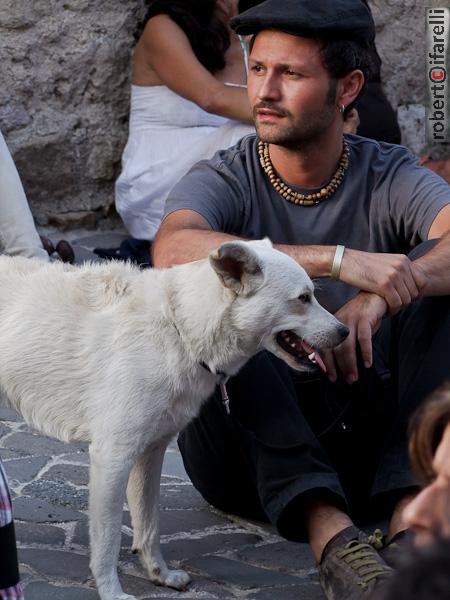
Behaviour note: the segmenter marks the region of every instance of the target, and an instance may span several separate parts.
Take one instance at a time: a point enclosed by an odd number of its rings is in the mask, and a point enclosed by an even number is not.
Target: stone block
[[[15,422],[20,421],[22,420],[18,413],[12,409],[5,407],[0,405],[0,420],[3,421],[10,421]],[[0,398],[0,403],[2,402],[2,398]]]
[[[45,500],[25,497],[19,497],[14,500],[14,515],[16,519],[27,522],[42,523],[52,523],[78,521],[86,518],[83,514],[68,507],[56,506]]]
[[[50,480],[70,482],[71,483],[78,486],[83,485],[87,485],[89,480],[89,471],[87,466],[83,466],[66,463],[61,463],[52,467],[45,472],[45,479]]]
[[[191,484],[176,484],[176,482],[170,483],[166,480],[160,487],[160,506],[165,509],[203,509],[208,507],[207,503]]]
[[[184,563],[184,568],[190,569],[191,568],[216,581],[229,583],[244,589],[294,585],[300,582],[299,578],[272,570],[259,568],[244,563],[218,556],[205,556],[189,560]]]
[[[55,227],[63,231],[73,229],[84,229],[92,231],[96,229],[98,218],[98,214],[93,211],[74,211],[70,212],[55,214],[57,213],[47,213],[47,224],[50,226]]]
[[[31,433],[26,432],[22,433],[15,433],[8,437],[4,444],[5,447],[12,450],[22,451],[24,448],[29,454],[49,456],[60,455],[76,451],[77,449],[76,445],[61,442],[55,439]]]
[[[15,521],[15,529],[17,542],[19,546],[27,546],[34,544],[44,545],[54,547],[60,547],[64,545],[66,536],[64,529],[56,526],[40,523],[33,523],[29,522],[25,523],[16,520]]]
[[[84,587],[66,586],[62,585],[58,586],[45,582],[34,582],[27,585],[25,592],[27,600],[101,600],[96,590]]]
[[[28,566],[41,575],[49,579],[54,583],[57,581],[66,582],[68,578],[70,581],[84,583],[90,578],[89,561],[88,556],[82,555],[76,553],[59,550],[19,548],[18,554],[19,558],[19,562]]]
[[[315,561],[307,544],[296,543],[284,541],[279,542],[252,546],[241,549],[234,553],[233,557],[240,560],[256,565],[280,570],[302,575],[315,568]]]
[[[88,492],[87,488],[77,488],[60,480],[48,480],[44,478],[35,481],[25,486],[22,490],[22,494],[35,498],[47,500],[52,504],[56,506],[69,507],[75,509],[84,511],[88,509]]]
[[[4,463],[4,467],[7,475],[10,482],[17,481],[24,483],[34,478],[48,461],[49,457],[22,457],[24,458],[9,460]]]
[[[251,593],[246,600],[327,600],[318,582],[310,582],[299,585],[289,586],[282,586],[275,588],[261,590],[256,593]]]
[[[162,551],[164,556],[167,561],[184,561],[196,557],[219,552],[229,552],[247,546],[253,546],[261,541],[261,536],[250,533],[235,532],[237,533],[216,533],[199,537],[188,537],[184,539],[175,540],[162,544]],[[241,553],[235,553],[238,557]]]

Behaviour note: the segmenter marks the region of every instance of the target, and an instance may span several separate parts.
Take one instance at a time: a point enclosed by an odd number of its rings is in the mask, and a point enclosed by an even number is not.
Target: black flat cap
[[[299,36],[310,37],[332,36],[336,38],[351,39],[366,45],[374,40],[375,34],[374,22],[370,10],[364,0],[266,0],[235,17],[230,22],[231,26],[238,34],[245,35],[255,34],[264,29],[273,29]]]

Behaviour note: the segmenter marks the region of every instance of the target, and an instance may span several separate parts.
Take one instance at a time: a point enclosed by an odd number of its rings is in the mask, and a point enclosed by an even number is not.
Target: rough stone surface
[[[35,582],[26,587],[26,596],[27,600],[80,600],[81,598],[80,592],[82,588],[83,600],[99,600],[99,597],[96,591],[84,588],[59,586],[54,586],[44,582]]]
[[[240,549],[235,554],[235,558],[253,564],[269,567],[274,564],[274,558],[279,568],[293,573],[298,572],[299,568],[311,571],[315,568],[315,562],[307,544],[295,543],[284,541],[271,544],[258,545],[257,548],[253,545]]]
[[[298,583],[299,579],[297,577],[281,573],[277,571],[256,567],[245,563],[218,556],[206,556],[186,561],[184,565],[194,569],[203,573],[214,580],[236,585],[245,589],[251,588],[274,587],[276,584],[281,586]]]
[[[61,527],[40,523],[22,522],[15,520],[15,528],[16,538],[19,545],[33,544],[37,544],[59,548],[65,544],[66,536],[65,530]]]
[[[17,497],[14,503],[14,515],[18,520],[25,521],[30,521],[36,523],[46,523],[71,522],[85,518],[82,514],[70,508],[61,506],[57,506],[43,499],[27,497]]]
[[[26,457],[25,458],[6,461],[4,466],[7,476],[10,481],[17,479],[18,480],[26,478],[26,480],[31,479],[36,476],[41,469],[46,464],[48,459],[44,457],[38,457],[34,458]]]
[[[44,444],[41,437],[33,433],[23,432],[25,433],[16,433],[9,436],[5,442],[5,447],[14,450],[26,449],[30,453],[35,453],[41,455],[66,454],[74,451],[74,446],[47,437]]]
[[[63,463],[52,467],[45,472],[45,479],[50,480],[62,481],[69,482],[75,485],[82,485],[86,486],[88,484],[89,476],[89,472],[87,466],[81,466],[73,464]]]
[[[311,582],[299,585],[282,587],[274,589],[271,588],[258,591],[259,592],[250,594],[247,598],[249,600],[316,600],[323,600],[324,596],[318,583]]]
[[[129,106],[129,83],[131,50],[134,43],[133,33],[144,12],[144,0],[117,2],[77,0],[32,0],[3,0],[0,5],[0,55],[3,85],[0,91],[0,128],[5,134],[15,159],[34,213],[41,225],[47,223],[49,213],[55,218],[67,212],[86,211],[100,217],[106,215],[113,201],[113,183],[117,174],[122,150],[126,140]]]
[[[40,225],[45,226],[49,221],[59,228],[87,227],[100,226],[106,216],[112,223],[113,184],[120,168],[120,157],[127,138],[129,106],[130,63],[136,26],[145,13],[145,0],[129,0],[125,2],[108,2],[104,0],[32,0],[2,0],[0,7],[0,58],[2,66],[2,87],[0,91],[0,128],[5,134],[23,179],[33,212]],[[424,53],[425,41],[425,22],[424,3],[420,0],[370,0],[377,26],[377,44],[383,60],[383,79],[386,92],[395,109],[399,108],[404,142],[416,152],[425,151],[423,123],[416,116],[416,108],[423,111],[426,79]],[[427,6],[442,6],[441,0],[428,0]],[[434,151],[434,155],[449,151],[448,147]]]
[[[73,486],[62,481],[53,481],[43,478],[26,486],[22,490],[24,494],[31,495],[36,498],[47,500],[54,505],[72,507],[78,510],[87,510],[88,506],[88,492],[87,488],[82,489],[78,489]]]
[[[432,7],[444,6],[440,0],[430,0],[425,3],[420,0],[370,0],[377,28],[376,44],[383,62],[382,71],[382,79],[385,91],[394,108],[398,111],[403,143],[417,153],[429,152],[431,148],[426,144],[424,122],[417,114],[424,114],[427,81],[425,53],[425,6]],[[444,153],[450,156],[450,148],[441,146],[441,148],[435,148],[434,155]]]
[[[84,583],[90,578],[89,563],[89,557],[71,552],[67,552],[60,550],[40,549],[34,548],[30,549],[24,548],[19,548],[19,561],[24,564],[30,567],[35,571],[55,581],[65,581],[70,578],[69,580]]]
[[[254,547],[254,545],[262,541],[262,538],[258,535],[246,533],[238,533],[234,531],[229,533],[217,533],[200,537],[180,540],[180,539],[164,543],[163,548],[164,555],[168,561],[180,561],[216,552],[219,547],[222,552],[229,552],[236,548]]]

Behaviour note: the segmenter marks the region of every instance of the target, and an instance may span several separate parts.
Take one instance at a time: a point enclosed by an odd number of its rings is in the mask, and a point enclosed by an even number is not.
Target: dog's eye
[[[311,295],[309,294],[301,294],[298,298],[302,303],[306,304],[311,302]]]

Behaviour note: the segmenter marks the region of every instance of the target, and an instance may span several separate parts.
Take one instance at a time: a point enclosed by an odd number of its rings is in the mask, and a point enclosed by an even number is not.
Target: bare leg
[[[353,524],[349,516],[327,500],[319,495],[308,494],[305,498],[305,513],[309,539],[311,550],[317,562],[319,563],[324,549],[329,540],[338,533]]]
[[[130,508],[134,533],[133,550],[139,553],[141,561],[147,572],[151,581],[181,590],[185,588],[191,579],[186,572],[179,570],[169,570],[160,551],[159,532],[159,495],[161,470],[165,451],[169,440],[163,440],[152,446],[148,447],[135,464],[130,475],[127,491],[128,504]]]
[[[395,507],[390,521],[389,528],[387,536],[387,541],[391,540],[396,534],[406,529],[407,527],[405,522],[403,518],[403,512],[406,506],[414,499],[418,492],[419,491],[411,491],[404,495],[398,502]]]
[[[119,582],[117,571],[117,565],[120,547],[122,514],[127,482],[132,461],[130,457],[126,457],[114,452],[114,448],[102,444],[101,448],[91,443],[90,450],[90,486],[89,509],[91,549],[91,557],[90,566],[95,578],[101,600],[136,600],[135,597],[124,593]]]

